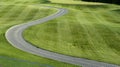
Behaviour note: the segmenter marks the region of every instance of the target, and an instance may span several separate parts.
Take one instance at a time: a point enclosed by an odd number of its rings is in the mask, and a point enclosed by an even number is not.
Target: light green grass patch
[[[84,4],[89,5],[100,5],[104,3],[100,3],[88,2],[84,2],[80,0],[50,0],[52,4],[53,3],[57,3],[66,4],[82,4],[86,5]]]

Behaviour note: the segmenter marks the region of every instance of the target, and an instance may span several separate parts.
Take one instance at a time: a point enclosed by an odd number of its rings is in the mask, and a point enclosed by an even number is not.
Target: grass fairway
[[[22,51],[15,48],[8,43],[5,37],[5,33],[7,30],[8,29],[13,26],[18,24],[25,23],[29,21],[30,21],[42,18],[43,17],[45,17],[51,14],[56,12],[56,10],[55,9],[43,8],[39,6],[29,5],[27,4],[27,5],[21,2],[22,3],[18,4],[17,0],[12,1],[12,0],[8,1],[10,0],[1,0],[0,3],[1,4],[0,7],[0,67],[49,67],[47,66],[39,66],[39,64],[48,65],[49,65],[53,67],[77,67],[77,66],[64,63],[57,61],[53,61],[55,60],[48,59],[41,57],[36,56]],[[19,59],[22,61],[16,60],[14,58]],[[25,62],[21,60],[23,60],[28,60]],[[34,63],[38,63],[38,64],[34,64]],[[33,3],[28,3],[30,4],[34,3],[32,2]],[[25,1],[27,2],[27,0]],[[30,2],[29,0],[28,2]]]
[[[69,9],[69,13],[66,15],[51,21],[38,25],[29,28],[24,32],[24,36],[27,41],[41,48],[55,52],[59,53],[73,56],[86,58],[99,61],[111,63],[120,65],[120,19],[120,6],[116,5],[104,4],[83,4],[72,4],[72,1],[69,5],[68,2],[66,5],[65,3],[64,1],[60,0],[60,2],[57,2],[57,0],[50,0],[54,3],[58,3],[59,4],[52,4],[60,7],[64,7]],[[33,36],[35,37],[30,37]]]

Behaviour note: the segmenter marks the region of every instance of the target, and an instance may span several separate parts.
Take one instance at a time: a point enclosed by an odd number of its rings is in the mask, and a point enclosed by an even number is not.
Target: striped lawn
[[[64,16],[48,22],[46,23],[45,23],[31,27],[24,32],[24,35],[25,39],[34,45],[35,45],[41,48],[55,52],[63,54],[68,55],[79,57],[81,57],[94,60],[105,62],[116,64],[120,64],[120,19],[120,6],[114,5],[106,5],[108,4],[100,5],[66,5],[62,4],[61,6],[59,3],[59,6],[67,8],[68,6],[69,8],[69,12],[68,14]],[[35,37],[30,37],[33,36]]]
[[[36,56],[22,51],[15,48],[8,43],[5,37],[5,33],[7,30],[8,29],[13,26],[18,24],[25,23],[29,21],[30,21],[42,18],[43,17],[45,17],[51,14],[56,12],[56,10],[54,9],[45,8],[33,6],[34,5],[25,5],[21,4],[15,5],[14,4],[8,5],[4,3],[5,4],[0,5],[0,57],[2,56],[5,58],[0,58],[0,67],[49,67],[47,66],[39,66],[38,64],[34,64],[28,63],[29,62],[44,64],[49,65],[55,67],[77,67],[77,66],[64,63],[56,61],[49,59],[48,59],[41,57]],[[28,62],[21,62],[23,61],[13,60],[8,60],[11,58],[16,58],[22,60],[27,60]]]

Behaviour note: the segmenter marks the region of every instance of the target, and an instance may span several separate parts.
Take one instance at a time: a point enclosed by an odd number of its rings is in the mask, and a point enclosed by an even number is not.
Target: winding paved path
[[[92,60],[88,60],[86,59],[73,57],[60,54],[59,54],[45,50],[38,48],[37,48],[29,43],[25,41],[22,35],[23,31],[27,28],[34,25],[43,23],[50,20],[54,19],[63,15],[67,13],[68,11],[67,9],[59,8],[55,8],[58,9],[58,12],[55,13],[51,15],[41,19],[27,23],[22,24],[14,26],[9,29],[8,30],[5,35],[10,44],[12,44],[13,47],[14,45],[14,47],[29,53],[34,54],[40,56],[41,56],[52,59],[59,61],[68,63],[73,64],[80,66],[87,67],[120,67],[120,66],[115,65],[101,62],[94,61]],[[54,8],[56,7],[52,7],[50,8]]]

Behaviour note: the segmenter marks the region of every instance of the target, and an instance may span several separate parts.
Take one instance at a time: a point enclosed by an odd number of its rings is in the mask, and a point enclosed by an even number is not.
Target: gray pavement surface
[[[120,66],[112,64],[104,63],[105,62],[100,62],[92,60],[85,59],[81,58],[71,57],[73,56],[68,56],[52,52],[38,48],[29,43],[25,41],[22,35],[24,30],[29,27],[35,25],[40,24],[45,22],[56,18],[62,16],[67,13],[68,13],[68,10],[66,9],[61,8],[57,8],[55,9],[59,9],[57,10],[59,11],[51,15],[40,19],[35,21],[33,21],[26,23],[14,26],[7,30],[6,35],[5,33],[6,38],[10,44],[16,48],[20,49],[21,50],[35,55],[40,56],[47,58],[48,58],[59,61],[67,63],[76,65],[86,67],[120,67]],[[55,8],[55,7],[49,7],[51,8]]]

